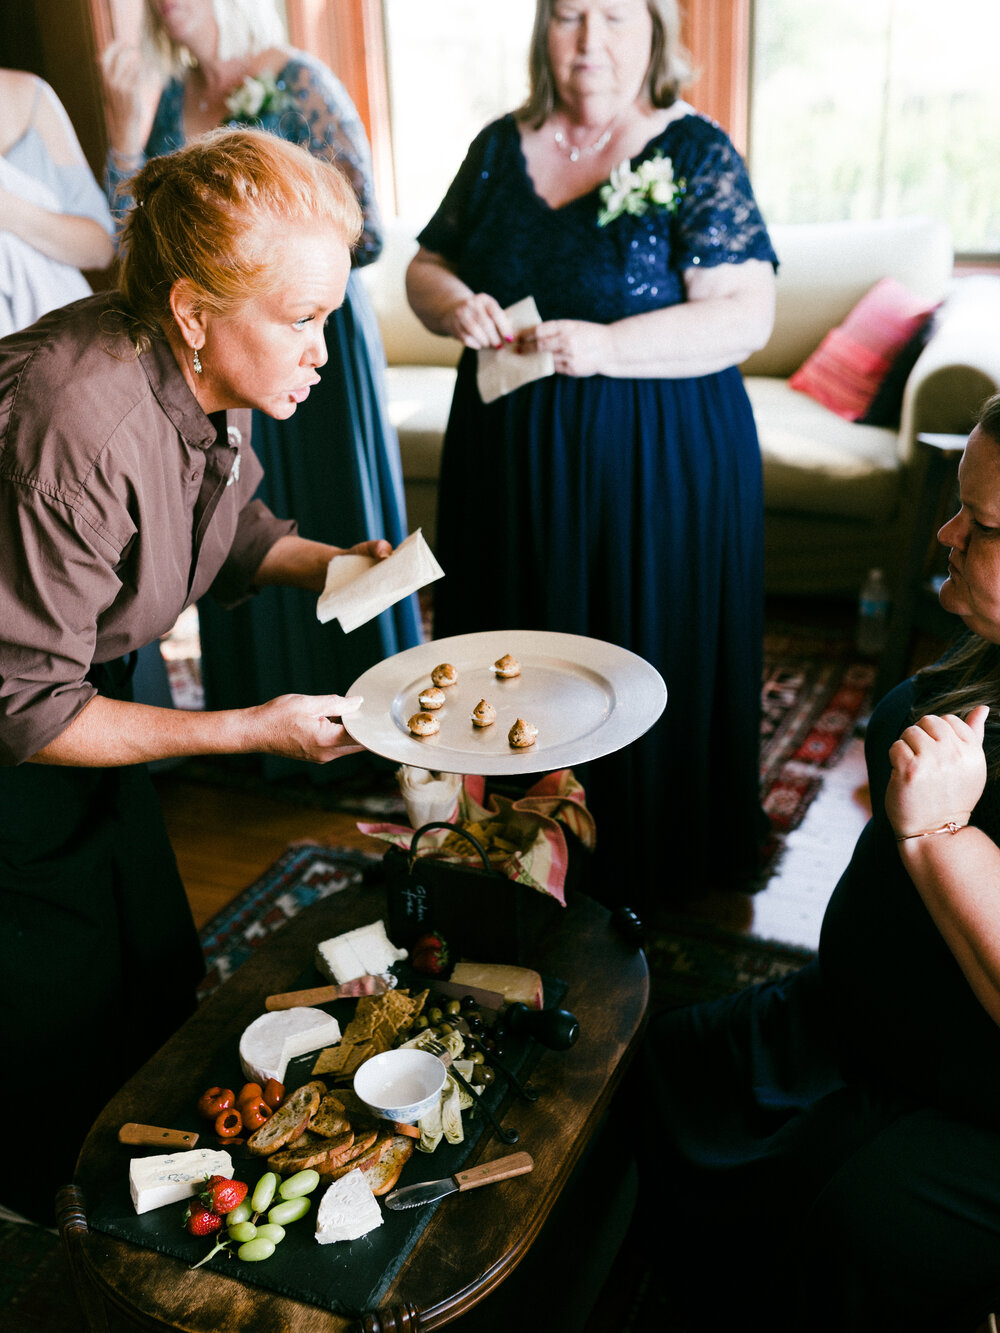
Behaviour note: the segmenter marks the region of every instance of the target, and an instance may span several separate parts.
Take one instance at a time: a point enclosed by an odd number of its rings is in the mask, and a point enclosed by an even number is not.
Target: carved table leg
[[[70,1268],[76,1296],[90,1333],[108,1333],[109,1328],[105,1304],[87,1272],[83,1251],[84,1241],[89,1232],[82,1193],[76,1185],[66,1185],[59,1190],[56,1197],[56,1215],[58,1227]]]
[[[422,1333],[421,1312],[413,1304],[406,1302],[399,1305],[384,1308],[374,1312],[367,1313],[359,1319],[356,1325],[356,1333]]]

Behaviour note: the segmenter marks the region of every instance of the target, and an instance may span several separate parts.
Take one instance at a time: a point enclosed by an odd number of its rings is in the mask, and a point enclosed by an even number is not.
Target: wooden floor
[[[383,852],[386,844],[358,832],[354,816],[291,805],[265,796],[205,786],[181,780],[168,772],[155,778],[169,831],[196,923],[199,927],[266,870],[292,842],[317,841]],[[732,930],[815,948],[824,907],[868,814],[861,741],[854,741],[835,769],[831,771],[800,828],[789,837],[785,855],[767,888],[755,895],[717,894],[692,910]]]

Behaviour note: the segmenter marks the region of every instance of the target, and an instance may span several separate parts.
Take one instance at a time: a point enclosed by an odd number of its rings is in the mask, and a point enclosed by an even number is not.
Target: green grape
[[[228,1227],[228,1234],[234,1240],[240,1243],[252,1241],[258,1233],[258,1228],[252,1223],[248,1221],[242,1221]]]
[[[285,1237],[285,1229],[281,1226],[277,1224],[268,1222],[262,1224],[257,1227],[257,1237],[269,1240],[276,1245]]]
[[[285,1179],[278,1188],[278,1196],[284,1200],[291,1200],[310,1193],[316,1188],[320,1179],[319,1173],[312,1169],[305,1169]]]
[[[238,1257],[242,1261],[253,1262],[260,1261],[268,1258],[274,1253],[275,1245],[273,1241],[262,1237],[256,1237],[239,1246],[237,1253]]]
[[[309,1198],[303,1196],[285,1200],[272,1207],[268,1214],[268,1222],[283,1226],[298,1220],[307,1214],[311,1205]]]
[[[270,1207],[278,1184],[279,1178],[275,1172],[264,1172],[258,1181],[253,1191],[250,1202],[252,1213],[263,1213]]]
[[[240,1223],[248,1221],[254,1211],[249,1200],[245,1200],[225,1215],[227,1226],[231,1226]]]

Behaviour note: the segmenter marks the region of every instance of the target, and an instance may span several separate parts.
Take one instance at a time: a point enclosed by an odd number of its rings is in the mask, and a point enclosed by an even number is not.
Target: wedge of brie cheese
[[[239,1043],[239,1054],[243,1072],[247,1080],[264,1084],[270,1077],[283,1084],[288,1063],[293,1058],[337,1043],[341,1037],[341,1029],[336,1019],[320,1009],[301,1006],[286,1010],[267,1012],[246,1028]]]
[[[132,1159],[129,1168],[130,1193],[137,1215],[183,1199],[193,1197],[204,1183],[206,1177],[218,1174],[230,1180],[235,1172],[228,1152],[209,1149],[194,1149],[186,1151]]]
[[[387,938],[384,921],[380,920],[322,942],[316,947],[316,968],[333,982],[342,983],[367,974],[378,975],[386,973],[394,963],[408,956],[406,949],[397,949]]]
[[[380,1207],[362,1171],[354,1169],[332,1183],[321,1199],[316,1218],[316,1238],[320,1245],[359,1238],[382,1224],[383,1219]]]

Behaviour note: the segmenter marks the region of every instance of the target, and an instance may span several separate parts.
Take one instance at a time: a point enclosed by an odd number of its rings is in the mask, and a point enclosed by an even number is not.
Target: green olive
[[[430,1024],[437,1024],[441,1022],[443,1017],[443,1011],[437,1006],[432,1006],[427,1012],[427,1017]]]
[[[485,1055],[481,1050],[475,1049],[465,1057],[471,1061],[474,1065],[481,1065],[485,1063]]]
[[[445,1009],[448,1014],[455,1015],[459,1014],[461,1011],[461,1004],[459,1000],[454,998],[447,1001]]]
[[[429,1020],[426,1014],[420,1014],[414,1019],[413,1028],[417,1030],[425,1030],[429,1025]]]
[[[454,1032],[455,1030],[454,1026],[449,1023],[445,1022],[437,1025],[437,1031],[440,1036],[445,1036]]]
[[[495,1081],[495,1072],[493,1068],[484,1064],[476,1065],[476,1067],[473,1072],[472,1083],[477,1086],[489,1086]]]

